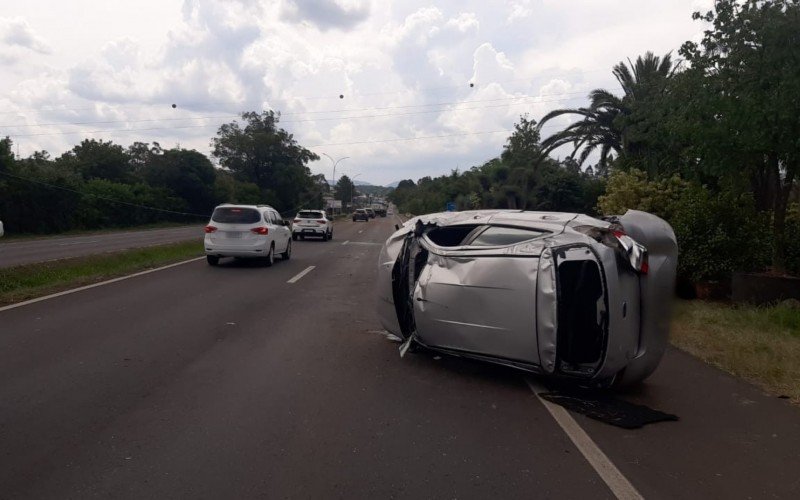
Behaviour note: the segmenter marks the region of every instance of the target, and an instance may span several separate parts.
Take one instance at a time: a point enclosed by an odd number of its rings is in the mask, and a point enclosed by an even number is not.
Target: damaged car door
[[[461,228],[462,233],[469,231],[457,245],[450,246],[454,241],[451,235],[443,235],[436,232],[454,232],[452,227],[433,229],[420,238],[415,271],[417,278],[411,295],[416,334],[421,343],[469,355],[501,358],[512,364],[539,365],[536,330],[536,288],[539,258],[538,252],[511,252],[512,246],[541,237],[547,232],[525,228],[485,225]]]

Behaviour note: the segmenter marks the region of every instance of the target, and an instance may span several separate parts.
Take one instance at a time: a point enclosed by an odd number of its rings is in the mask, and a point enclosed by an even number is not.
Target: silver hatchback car
[[[677,262],[677,244],[671,227],[659,217],[641,211],[628,211],[625,215],[602,220],[579,214],[498,210],[434,213],[410,219],[387,240],[380,254],[378,284],[378,312],[385,329],[405,339],[401,353],[414,343],[445,353],[478,359],[552,376],[576,379],[596,385],[631,384],[643,380],[657,368],[666,347]]]
[[[288,221],[284,221],[275,209],[267,205],[244,205],[224,204],[215,208],[209,223],[205,228],[204,248],[209,265],[216,266],[221,257],[252,258],[262,258],[268,267],[273,264],[276,254],[280,254],[285,261],[291,257],[291,234]]]

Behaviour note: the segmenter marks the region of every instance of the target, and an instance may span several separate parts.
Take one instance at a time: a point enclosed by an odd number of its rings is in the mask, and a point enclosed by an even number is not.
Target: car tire
[[[207,262],[210,266],[218,266],[220,257],[218,256],[208,255],[206,256]]]
[[[302,241],[305,241],[305,235],[300,234],[302,235],[299,236]]]
[[[274,253],[274,244],[270,246],[267,257],[264,259],[266,259],[265,263],[266,267],[271,267],[274,263],[275,258]]]
[[[291,251],[292,243],[290,239],[287,243],[286,251],[284,251],[281,255],[282,260],[289,260],[291,256]]]
[[[332,229],[328,234],[328,240],[332,240],[333,238],[333,234]]]
[[[297,234],[292,234],[292,239],[293,241],[297,241],[298,237]]]

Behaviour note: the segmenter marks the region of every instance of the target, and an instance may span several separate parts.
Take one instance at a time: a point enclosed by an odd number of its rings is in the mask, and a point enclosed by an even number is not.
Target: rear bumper
[[[294,235],[322,236],[327,233],[327,227],[316,227],[318,228],[310,227],[295,227],[292,231],[293,236]]]

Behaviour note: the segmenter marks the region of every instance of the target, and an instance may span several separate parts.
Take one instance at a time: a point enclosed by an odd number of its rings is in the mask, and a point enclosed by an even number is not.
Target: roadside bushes
[[[698,183],[685,180],[676,175],[658,180],[648,180],[646,173],[636,170],[620,171],[611,174],[608,181],[606,194],[599,198],[598,208],[602,214],[622,214],[629,209],[643,210],[659,215],[673,226],[680,249],[678,275],[693,282],[727,279],[734,271],[763,271],[770,263],[772,246],[769,216],[757,211],[752,195],[726,190],[716,193],[711,192]]]

